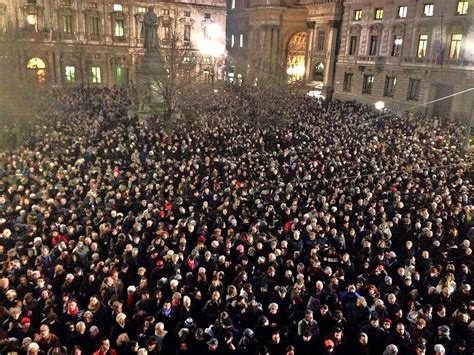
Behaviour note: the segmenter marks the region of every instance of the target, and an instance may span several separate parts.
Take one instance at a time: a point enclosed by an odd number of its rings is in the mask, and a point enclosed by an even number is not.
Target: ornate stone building
[[[13,59],[19,68],[22,79],[29,79],[35,82],[61,86],[67,84],[83,83],[87,85],[112,85],[123,86],[136,82],[140,59],[144,53],[142,23],[143,17],[149,6],[153,6],[155,13],[160,16],[159,36],[162,46],[166,47],[171,23],[177,23],[181,34],[180,40],[192,49],[190,56],[183,59],[189,62],[190,66],[200,79],[207,81],[222,79],[224,74],[226,9],[224,0],[170,1],[92,0],[0,0],[0,42],[0,53],[3,58]]]
[[[354,99],[371,104],[377,101],[383,101],[388,108],[396,109],[419,105],[466,90],[474,86],[474,16],[468,0],[426,0],[422,1],[392,0],[382,0],[360,1],[353,0],[344,2],[344,12],[341,30],[340,45],[337,58],[335,84],[335,97],[345,99]],[[452,114],[459,116],[467,116],[473,108],[474,91],[426,106],[427,112],[443,115]]]
[[[227,22],[228,80],[256,82],[260,78],[292,81],[301,79],[310,84],[323,83],[323,94],[347,100],[356,100],[370,104],[381,101],[391,109],[405,108],[426,103],[473,87],[474,71],[474,35],[472,1],[468,0],[263,0],[227,0],[228,14]],[[425,106],[430,113],[466,115],[471,111],[474,94],[471,92]]]

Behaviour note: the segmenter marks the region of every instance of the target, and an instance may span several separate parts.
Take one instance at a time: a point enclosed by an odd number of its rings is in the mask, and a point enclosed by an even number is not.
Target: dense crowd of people
[[[472,292],[472,165],[459,148],[464,130],[454,121],[436,119],[412,112],[378,119],[373,111],[354,102],[322,101],[278,90],[263,93],[256,88],[229,88],[187,106],[193,119],[177,119],[173,131],[163,129],[163,119],[139,119],[129,110],[131,101],[126,90],[81,88],[54,91],[55,102],[42,112],[35,136],[15,151],[0,151],[0,354],[272,354],[352,354],[356,355],[433,354],[473,354],[474,326]]]

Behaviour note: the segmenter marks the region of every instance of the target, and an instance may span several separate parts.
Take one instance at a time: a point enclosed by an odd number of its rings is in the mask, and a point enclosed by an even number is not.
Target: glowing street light
[[[32,13],[28,14],[27,15],[27,23],[30,25],[35,26],[37,22],[37,19],[36,14]]]
[[[377,101],[375,104],[375,108],[380,111],[383,111],[385,107],[385,103],[382,101]]]

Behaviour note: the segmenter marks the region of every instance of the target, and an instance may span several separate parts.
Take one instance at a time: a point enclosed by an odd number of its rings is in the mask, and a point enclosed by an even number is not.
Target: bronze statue
[[[159,47],[159,38],[157,32],[160,21],[160,17],[155,14],[152,6],[148,6],[148,12],[145,14],[142,28],[144,32],[144,48],[149,51],[157,50]]]

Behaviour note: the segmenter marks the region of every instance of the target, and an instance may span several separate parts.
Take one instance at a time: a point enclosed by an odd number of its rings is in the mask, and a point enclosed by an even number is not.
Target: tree
[[[189,29],[182,23],[178,16],[179,12],[177,10],[168,15],[161,17],[161,26],[164,30],[164,37],[160,42],[160,47],[158,51],[147,52],[143,58],[141,72],[145,78],[140,84],[142,87],[142,95],[149,105],[150,110],[156,112],[160,112],[168,119],[177,115],[180,106],[180,102],[192,86],[196,84],[196,75],[197,77],[196,64],[197,59],[196,50],[192,46],[189,36]]]

